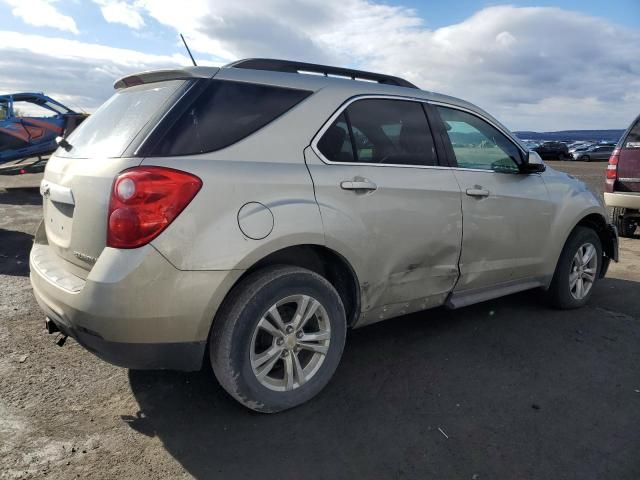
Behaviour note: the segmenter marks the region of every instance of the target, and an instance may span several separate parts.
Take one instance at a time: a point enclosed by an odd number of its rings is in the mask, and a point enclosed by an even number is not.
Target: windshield
[[[129,88],[118,91],[72,133],[67,139],[72,148],[68,151],[60,148],[56,151],[56,156],[74,158],[89,158],[94,157],[107,158],[120,157],[138,134],[157,114],[165,110],[180,87],[186,83],[183,79],[158,83],[147,84]]]

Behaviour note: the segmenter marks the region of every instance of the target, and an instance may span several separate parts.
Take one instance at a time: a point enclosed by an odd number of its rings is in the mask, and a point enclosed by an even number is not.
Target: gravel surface
[[[419,313],[350,332],[343,360],[334,380],[315,400],[290,412],[268,416],[250,413],[227,396],[215,382],[210,371],[191,373],[129,371],[101,362],[69,339],[63,349],[54,345],[55,336],[45,334],[43,317],[30,291],[27,258],[32,236],[41,215],[37,189],[19,188],[38,184],[40,176],[0,179],[0,478],[143,478],[164,479],[187,478],[305,479],[350,478],[535,479],[640,479],[640,240],[621,240],[621,261],[597,287],[590,305],[578,311],[560,312],[545,307],[538,292],[527,292],[455,311],[440,309]],[[601,190],[605,163],[548,162],[583,179],[596,190]]]

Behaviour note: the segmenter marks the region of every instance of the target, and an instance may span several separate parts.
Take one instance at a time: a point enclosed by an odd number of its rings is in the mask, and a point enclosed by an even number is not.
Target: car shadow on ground
[[[210,369],[196,373],[129,371],[130,384],[140,411],[124,413],[121,418],[140,434],[159,437],[167,451],[195,478],[333,478],[565,478],[639,478],[640,460],[635,453],[640,442],[640,418],[637,414],[640,384],[637,376],[640,308],[640,298],[617,304],[606,303],[611,294],[637,296],[640,283],[609,278],[602,283],[590,306],[574,312],[552,310],[542,304],[540,292],[528,292],[454,311],[437,308],[350,332],[341,364],[333,380],[319,396],[301,407],[275,415],[255,414],[236,403],[216,384]]]
[[[0,204],[9,205],[42,205],[42,196],[40,195],[38,187],[21,187],[17,188],[0,189]]]
[[[29,276],[29,264],[28,260],[33,241],[33,235],[18,231],[8,230],[0,228],[0,275]]]

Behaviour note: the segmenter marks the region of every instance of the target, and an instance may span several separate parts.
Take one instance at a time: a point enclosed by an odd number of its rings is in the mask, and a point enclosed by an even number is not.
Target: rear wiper
[[[70,151],[73,147],[64,137],[60,136],[57,136],[55,140],[58,146],[62,147],[66,152]]]

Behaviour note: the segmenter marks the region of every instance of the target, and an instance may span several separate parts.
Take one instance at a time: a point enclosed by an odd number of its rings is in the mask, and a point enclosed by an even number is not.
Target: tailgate
[[[41,188],[46,239],[51,251],[49,257],[65,260],[60,266],[85,279],[106,245],[108,206],[111,190],[115,178],[121,171],[140,165],[141,157],[132,157],[135,147],[157,123],[189,85],[185,80],[171,80],[149,84],[143,84],[119,90],[68,137],[67,145],[59,148],[48,162]]]
[[[46,235],[48,244],[58,257],[79,267],[81,271],[73,270],[85,278],[106,245],[106,236],[108,205],[110,193],[115,176],[123,170],[141,164],[141,158],[80,159],[64,158],[53,156],[48,163],[40,190],[43,197],[43,212]]]
[[[622,138],[618,146],[620,150],[618,164],[617,175],[617,179],[614,190],[624,192],[640,192],[640,116],[629,128]]]
[[[618,177],[615,188],[616,191],[627,192],[640,192],[640,144],[637,148],[622,148],[620,151],[618,163]]]

